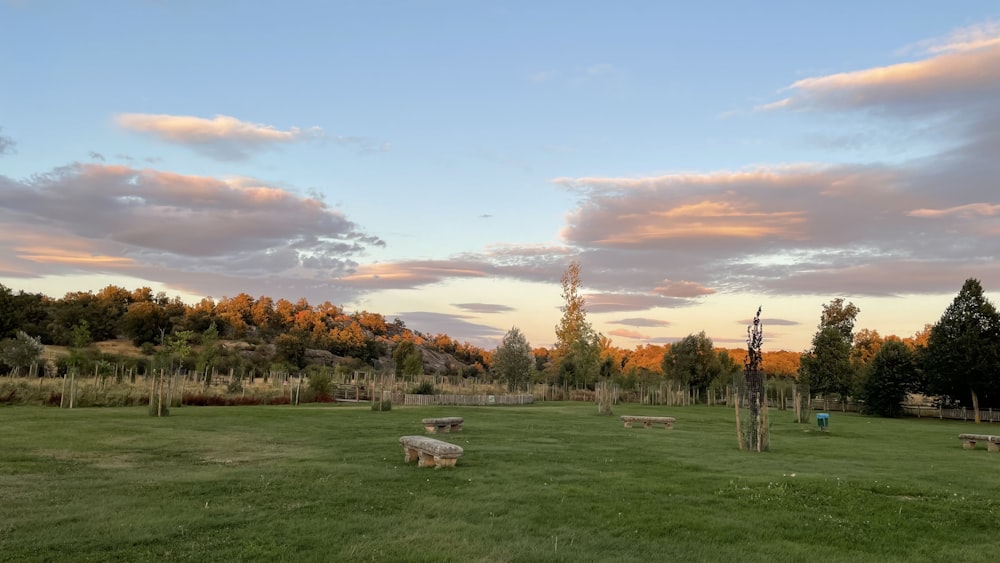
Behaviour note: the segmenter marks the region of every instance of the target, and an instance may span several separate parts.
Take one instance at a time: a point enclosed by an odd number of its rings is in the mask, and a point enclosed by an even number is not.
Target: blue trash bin
[[[829,413],[817,413],[816,418],[817,416],[817,422],[818,426],[821,431],[827,431],[829,423]]]

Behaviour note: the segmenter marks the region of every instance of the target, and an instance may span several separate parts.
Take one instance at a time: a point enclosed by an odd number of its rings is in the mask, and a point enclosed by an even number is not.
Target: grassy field
[[[148,560],[281,561],[993,561],[1000,557],[1000,454],[963,450],[956,434],[967,431],[1000,434],[1000,428],[929,419],[885,420],[832,412],[829,434],[793,422],[791,413],[772,411],[772,451],[758,455],[737,450],[732,411],[719,407],[660,407],[617,405],[615,414],[675,415],[675,430],[625,428],[614,418],[599,416],[592,404],[544,403],[528,407],[404,408],[381,413],[354,406],[183,407],[160,419],[147,417],[145,408],[61,409],[38,407],[0,407],[0,561],[144,561]],[[422,433],[421,417],[464,416],[465,431],[441,437],[466,448],[456,468],[439,470],[404,464],[399,436]]]

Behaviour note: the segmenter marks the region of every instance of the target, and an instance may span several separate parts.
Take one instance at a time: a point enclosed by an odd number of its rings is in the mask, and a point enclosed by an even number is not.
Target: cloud
[[[953,216],[968,218],[981,217],[991,217],[1000,215],[1000,204],[974,203],[952,207],[945,209],[919,209],[908,212],[911,217],[934,218]]]
[[[631,339],[647,339],[650,337],[637,331],[623,329],[616,329],[609,331],[608,335],[611,336],[626,338]]]
[[[1000,169],[1000,43],[989,38],[998,26],[956,35],[955,48],[937,50],[923,60],[801,80],[791,85],[790,95],[770,109],[804,109],[835,114],[864,113],[872,130],[907,131],[933,123],[927,131],[936,134],[928,156],[892,164],[868,163],[759,165],[743,169],[627,177],[557,177],[552,182],[579,196],[577,202],[560,234],[567,247],[578,249],[581,261],[599,287],[640,289],[680,298],[693,296],[659,280],[688,280],[691,289],[708,287],[718,292],[750,291],[761,293],[891,295],[952,292],[956,277],[972,275],[1000,285],[1000,272],[995,265],[1000,247],[1000,205],[994,183]],[[899,137],[882,134],[870,137],[872,144]]]
[[[511,312],[515,311],[515,309],[506,305],[485,303],[458,303],[451,305],[457,308],[474,313],[493,314]]]
[[[912,46],[906,47],[900,51],[904,54],[915,51],[932,54],[952,52],[960,52],[976,50],[1000,44],[1000,22],[987,21],[970,26],[957,29],[943,39],[933,39],[921,41]]]
[[[950,112],[962,104],[994,104],[991,99],[1000,96],[1000,26],[994,25],[987,27],[981,27],[945,42],[942,47],[928,50],[935,55],[921,60],[803,79],[795,82],[787,89],[792,92],[788,97],[760,107],[765,110],[791,109],[834,110],[878,109],[890,113],[907,115],[932,111]]]
[[[797,326],[802,324],[796,321],[772,318],[762,318],[760,322],[766,326]],[[749,318],[736,321],[737,324],[745,325],[750,325],[754,322],[752,318]]]
[[[211,119],[192,116],[180,116],[161,114],[120,114],[115,117],[116,123],[124,129],[150,135],[161,141],[186,146],[210,157],[222,160],[242,160],[259,151],[277,146],[320,138],[325,135],[321,128],[314,127],[303,130],[296,127],[284,130],[268,125],[245,122],[231,116],[217,115]],[[364,149],[368,146],[363,138],[352,137],[338,137],[337,142],[359,145]]]
[[[11,138],[0,134],[0,156],[12,154],[16,153],[16,142]],[[2,132],[2,127],[0,127],[0,132]]]
[[[337,135],[334,139],[338,144],[355,147],[362,153],[387,152],[391,149],[391,144],[386,142],[380,142],[367,137]],[[316,136],[323,136],[323,132],[318,128],[311,129],[316,133]]]
[[[460,335],[471,344],[487,349],[495,348],[507,331],[479,323],[475,323],[465,320],[469,317],[461,315],[453,315],[434,312],[416,311],[414,312],[400,312],[386,317],[399,317],[408,328],[430,335],[439,334]]]
[[[316,284],[351,272],[369,247],[384,246],[384,242],[361,231],[353,222],[320,201],[248,180],[224,181],[214,178],[99,164],[74,164],[19,182],[0,176],[0,225],[17,236],[6,237],[0,245],[24,271],[39,274],[77,272],[83,270],[149,275],[148,279],[181,278],[194,275],[281,279]]]
[[[633,317],[612,321],[607,321],[611,324],[619,324],[638,327],[665,327],[672,324],[668,321],[656,319],[637,317]]]
[[[90,159],[96,161],[104,162],[106,160],[104,156],[100,153],[95,151],[90,151],[89,154]]]
[[[598,294],[588,294],[584,296],[585,302],[585,307],[588,312],[599,313],[646,310],[658,307],[675,307],[688,304],[681,300],[676,300],[655,295],[631,293],[600,293]]]
[[[678,297],[687,298],[712,294],[716,291],[694,282],[684,281],[672,281],[668,279],[664,279],[661,286],[654,288],[653,292],[666,297]]]

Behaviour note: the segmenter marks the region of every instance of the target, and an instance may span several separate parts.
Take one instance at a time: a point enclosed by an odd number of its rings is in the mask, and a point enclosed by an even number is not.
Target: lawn
[[[666,407],[616,405],[615,414],[675,415],[675,430],[624,428],[616,417],[601,417],[592,403],[543,403],[524,407],[398,407],[380,414],[365,407],[334,405],[175,408],[167,418],[148,418],[145,408],[62,409],[39,407],[0,407],[0,561],[147,561],[151,560],[268,561],[995,561],[1000,555],[1000,453],[963,450],[956,434],[967,432],[1000,434],[1000,427],[931,419],[882,419],[832,412],[829,433],[794,423],[790,412],[771,411],[771,452],[759,454],[738,451],[732,411],[718,406]],[[419,419],[432,416],[464,416],[464,431],[440,437],[466,448],[456,468],[436,470],[404,464],[399,436],[423,433]]]

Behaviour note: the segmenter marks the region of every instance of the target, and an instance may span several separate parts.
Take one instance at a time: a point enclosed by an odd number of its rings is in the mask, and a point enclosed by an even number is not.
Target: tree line
[[[429,335],[407,328],[402,321],[366,311],[349,313],[327,301],[319,305],[240,294],[215,301],[209,297],[191,305],[143,287],[131,291],[111,285],[97,292],[72,292],[59,299],[21,291],[16,293],[0,284],[0,362],[13,371],[32,363],[45,345],[69,346],[71,362],[99,361],[89,343],[125,337],[151,355],[155,352],[188,368],[302,370],[310,364],[309,350],[325,351],[340,358],[348,368],[390,370],[403,375],[429,373],[424,354],[434,350],[451,358],[431,374],[502,379],[512,391],[539,382],[591,389],[604,380],[628,390],[673,380],[701,394],[712,388],[723,390],[742,371],[746,350],[717,348],[704,332],[689,335],[672,344],[646,344],[627,351],[593,329],[587,319],[579,263],[572,262],[561,277],[562,317],[554,328],[555,344],[550,347],[532,347],[520,330],[513,326],[494,350],[486,350],[443,334]],[[769,378],[784,377],[808,385],[812,394],[859,400],[869,412],[891,416],[899,413],[899,405],[909,392],[933,395],[944,404],[1000,408],[1000,317],[977,280],[969,278],[939,321],[910,337],[882,336],[875,330],[853,330],[860,308],[840,297],[823,306],[810,349],[804,352],[763,351],[763,370]],[[220,345],[225,339],[247,342],[252,349],[237,352]]]

